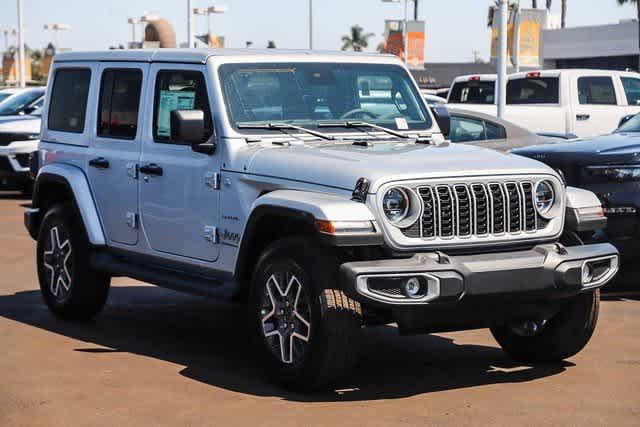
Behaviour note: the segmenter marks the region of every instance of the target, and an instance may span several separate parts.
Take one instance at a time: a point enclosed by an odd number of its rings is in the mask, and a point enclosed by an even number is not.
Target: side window
[[[506,131],[504,127],[498,124],[489,121],[485,121],[486,135],[486,139],[489,140],[506,139]]]
[[[622,77],[621,79],[624,89],[626,95],[627,101],[629,105],[640,105],[640,79],[636,78]]]
[[[213,126],[207,91],[203,74],[196,71],[166,70],[158,72],[156,79],[154,106],[153,134],[155,142],[168,143],[176,143],[171,141],[170,112],[176,110],[203,110],[205,119],[205,129],[208,139],[213,133]]]
[[[583,105],[616,105],[617,103],[614,86],[611,77],[580,77],[578,80],[578,87],[579,103]]]
[[[58,69],[55,74],[49,109],[48,120],[48,127],[50,130],[75,133],[83,133],[84,129],[88,94],[90,85],[91,71],[87,69]]]
[[[483,121],[460,116],[451,116],[450,140],[455,143],[460,142],[480,141],[485,139],[485,130]]]
[[[137,69],[108,69],[103,72],[101,84],[97,126],[97,135],[102,137],[124,139],[135,139],[137,132],[138,113],[139,109],[142,80],[142,71]]]

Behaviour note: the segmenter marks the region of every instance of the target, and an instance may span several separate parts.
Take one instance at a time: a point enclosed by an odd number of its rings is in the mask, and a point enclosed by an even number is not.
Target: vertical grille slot
[[[494,183],[488,185],[491,204],[492,221],[492,225],[491,229],[493,234],[500,234],[506,232],[506,198],[501,185]]]
[[[439,209],[439,237],[453,237],[455,232],[455,203],[450,186],[442,185],[436,187],[435,191]]]
[[[432,189],[428,187],[423,187],[418,189],[419,194],[423,201],[423,206],[424,206],[422,218],[422,237],[427,238],[432,238],[436,237],[437,222],[436,207],[436,201]]]
[[[524,199],[524,227],[526,231],[537,231],[537,215],[534,204],[533,185],[531,182],[523,182],[520,184]]]
[[[457,208],[456,213],[457,235],[462,237],[471,236],[473,232],[472,216],[473,218],[471,195],[467,186],[465,185],[455,185],[453,188]]]
[[[505,186],[507,192],[508,202],[508,232],[515,233],[521,231],[522,227],[522,221],[521,214],[522,216],[521,195],[517,183],[507,183]]]
[[[475,231],[476,235],[487,235],[489,232],[489,197],[483,184],[472,184],[472,192],[474,209],[475,219],[474,217]]]

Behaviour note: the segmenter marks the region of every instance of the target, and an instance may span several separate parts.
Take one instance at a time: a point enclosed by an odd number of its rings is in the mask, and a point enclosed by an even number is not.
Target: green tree
[[[622,6],[628,3],[631,4],[636,3],[637,17],[639,28],[639,49],[640,47],[640,2],[637,0],[617,0],[618,5]],[[640,63],[639,64],[639,71],[640,69]],[[639,60],[640,62],[640,57],[639,56]]]
[[[368,47],[368,40],[375,34],[371,33],[364,33],[363,28],[358,25],[351,26],[350,35],[344,35],[342,38],[343,45],[342,47],[342,51],[351,50],[359,52]]]

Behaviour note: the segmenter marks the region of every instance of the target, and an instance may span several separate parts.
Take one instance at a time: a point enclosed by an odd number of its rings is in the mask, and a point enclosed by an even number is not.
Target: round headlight
[[[383,211],[391,223],[395,224],[406,218],[409,211],[409,207],[410,201],[407,193],[403,188],[394,187],[387,191],[383,199]]]
[[[535,191],[535,203],[537,212],[544,217],[548,215],[552,208],[554,204],[555,198],[554,190],[552,184],[548,181],[541,181],[536,184]]]

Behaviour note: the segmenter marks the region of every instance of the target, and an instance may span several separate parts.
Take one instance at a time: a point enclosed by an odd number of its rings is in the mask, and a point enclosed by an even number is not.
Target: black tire
[[[310,238],[294,237],[277,241],[265,250],[258,261],[252,278],[249,302],[249,323],[256,353],[263,363],[270,377],[276,382],[287,388],[295,390],[310,390],[326,388],[345,376],[357,362],[357,344],[362,324],[362,316],[360,304],[346,296],[338,287],[338,259],[327,249],[321,247]],[[293,314],[278,317],[275,312],[274,299],[284,311],[292,309],[281,302],[282,297],[293,305]],[[291,285],[285,295],[269,298],[268,286],[273,292],[285,282]],[[310,320],[308,330],[295,313]],[[282,350],[280,346],[281,341],[289,344],[294,351]],[[298,288],[302,290],[299,298],[291,298]],[[301,337],[288,335],[288,326]],[[265,336],[277,330],[277,335]]]
[[[37,269],[41,293],[48,307],[56,316],[68,320],[87,320],[95,316],[103,307],[107,298],[110,282],[110,276],[90,267],[90,246],[80,219],[76,216],[75,211],[70,204],[58,204],[51,207],[44,216],[39,232],[37,244]]]
[[[596,327],[599,312],[600,292],[598,289],[583,293],[575,297],[554,317],[547,321],[539,333],[532,336],[525,336],[517,334],[511,326],[507,325],[491,328],[493,336],[501,346],[514,360],[528,362],[555,362],[563,360],[576,354],[584,348],[590,339]]]

